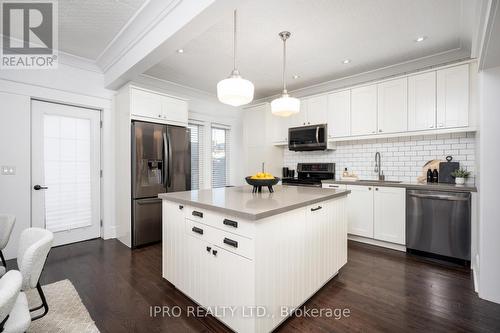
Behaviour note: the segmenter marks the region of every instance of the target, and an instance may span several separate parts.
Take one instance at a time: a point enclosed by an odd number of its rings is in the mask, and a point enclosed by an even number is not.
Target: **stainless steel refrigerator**
[[[143,245],[160,241],[162,236],[162,207],[161,200],[157,196],[161,193],[191,190],[191,164],[190,133],[189,128],[136,121],[132,121],[132,128],[132,231],[132,247],[137,247]]]

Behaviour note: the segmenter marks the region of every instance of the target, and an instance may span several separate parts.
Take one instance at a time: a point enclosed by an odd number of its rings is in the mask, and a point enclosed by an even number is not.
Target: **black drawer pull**
[[[198,217],[203,218],[203,213],[198,211],[193,211],[192,214],[193,216],[197,216]]]
[[[192,231],[201,235],[203,235],[203,229],[196,227],[192,227]]]
[[[323,207],[319,206],[315,208],[311,208],[311,211],[316,211],[322,209],[322,208]]]
[[[183,205],[179,205],[179,209],[181,210],[185,207]]]
[[[238,222],[236,221],[231,220],[227,219],[224,219],[223,222],[224,225],[226,225],[236,228],[238,227]]]
[[[228,238],[224,238],[223,242],[228,245],[232,246],[236,248],[238,247],[238,242],[230,239]]]
[[[210,252],[211,251],[211,247],[207,246],[206,249],[207,252]]]

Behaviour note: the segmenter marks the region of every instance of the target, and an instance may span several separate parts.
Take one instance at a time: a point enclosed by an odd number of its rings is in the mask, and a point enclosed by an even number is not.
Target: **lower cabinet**
[[[348,234],[404,245],[405,243],[405,229],[406,209],[405,188],[353,185],[346,186],[351,192],[347,199]]]

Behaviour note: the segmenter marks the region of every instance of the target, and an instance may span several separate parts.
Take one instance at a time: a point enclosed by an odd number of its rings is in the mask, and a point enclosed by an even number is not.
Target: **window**
[[[203,146],[204,139],[203,132],[203,125],[193,123],[189,123],[188,128],[190,129],[191,155],[191,189],[195,190],[199,189],[203,187],[203,178],[204,166],[203,168],[204,154]]]
[[[213,126],[211,130],[212,146],[211,150],[212,160],[212,188],[223,187],[229,184],[229,137],[230,129],[223,127]]]

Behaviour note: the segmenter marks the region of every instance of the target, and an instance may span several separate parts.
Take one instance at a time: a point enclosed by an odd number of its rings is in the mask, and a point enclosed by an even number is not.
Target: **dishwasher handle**
[[[450,195],[430,195],[424,194],[408,193],[409,196],[418,198],[427,199],[445,200],[448,201],[467,201],[470,199],[467,197],[458,196]]]

